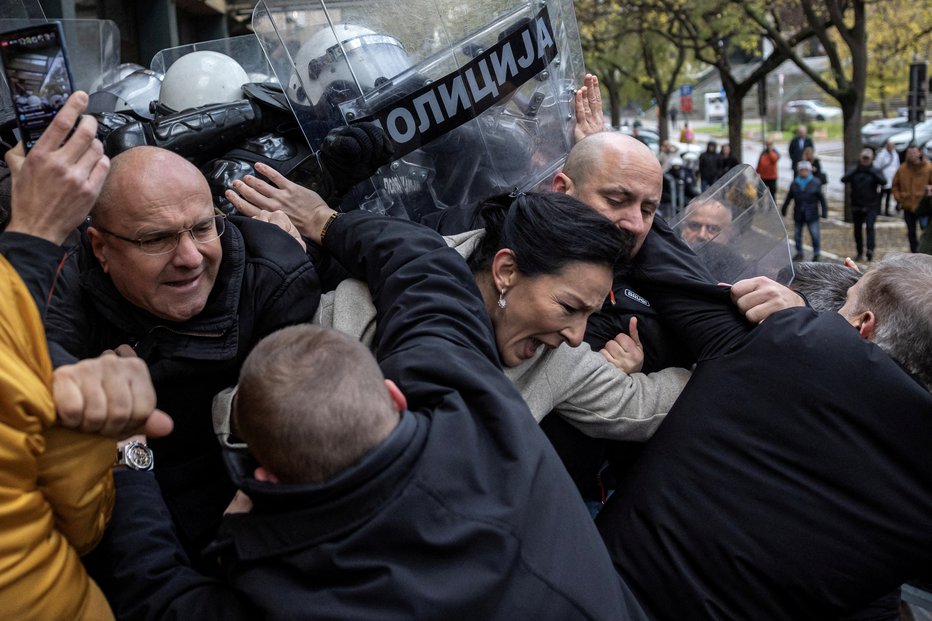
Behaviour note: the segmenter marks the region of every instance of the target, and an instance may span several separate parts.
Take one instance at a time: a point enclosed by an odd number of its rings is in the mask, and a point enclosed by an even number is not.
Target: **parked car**
[[[638,136],[651,150],[655,155],[659,154],[660,144],[659,133],[655,130],[650,128],[646,128],[642,126],[638,126]],[[633,135],[633,128],[627,125],[623,125],[617,130],[628,135]]]
[[[925,144],[923,148],[923,152],[927,160],[932,161],[932,139]]]
[[[895,134],[902,132],[911,127],[905,116],[895,118],[874,120],[864,125],[861,130],[862,142],[863,146],[871,148],[876,151],[884,147],[888,139]]]
[[[921,148],[932,140],[932,120],[928,120],[918,124],[913,128],[907,128],[887,138],[893,141],[895,148],[899,153],[902,161],[904,158],[906,148],[910,143],[914,143]]]
[[[831,118],[840,117],[843,110],[839,107],[825,105],[815,100],[790,100],[785,107],[787,113],[803,115],[818,121],[824,121]]]

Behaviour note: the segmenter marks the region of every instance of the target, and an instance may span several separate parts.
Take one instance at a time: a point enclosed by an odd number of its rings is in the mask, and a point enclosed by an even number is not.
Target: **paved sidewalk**
[[[847,257],[855,258],[856,248],[853,236],[853,224],[843,222],[843,207],[841,203],[829,200],[829,218],[821,220],[820,230],[821,234],[821,259],[827,261],[841,262]],[[909,248],[902,213],[897,213],[894,217],[879,216],[875,225],[876,241],[874,261],[881,259],[889,252],[908,252]],[[790,241],[791,249],[794,254],[792,208],[784,219]],[[811,259],[811,248],[809,244],[808,231],[804,230],[803,236],[806,246],[805,259]]]

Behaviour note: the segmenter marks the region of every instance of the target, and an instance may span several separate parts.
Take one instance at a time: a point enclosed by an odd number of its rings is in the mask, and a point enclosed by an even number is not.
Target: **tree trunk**
[[[844,169],[848,170],[857,164],[862,146],[860,130],[867,77],[867,43],[866,20],[863,1],[854,2],[855,21],[850,31],[855,35],[848,40],[851,57],[851,78],[849,88],[837,98],[842,108],[844,127]],[[850,186],[846,185],[845,194],[844,221],[852,222],[850,200]]]
[[[617,86],[613,88],[609,89],[610,117],[610,121],[613,128],[617,128],[620,127],[620,112],[621,108],[620,103],[620,95]]]
[[[739,162],[743,162],[743,138],[742,134],[743,116],[743,97],[747,90],[739,90],[735,81],[730,73],[720,69],[719,72],[728,105],[728,141],[730,145],[732,154]]]
[[[863,102],[862,97],[855,97],[840,102],[844,121],[843,139],[844,151],[844,170],[848,171],[857,165],[861,148],[861,136],[860,131]],[[844,222],[853,222],[851,208],[850,185],[845,185],[844,213]]]
[[[613,128],[620,127],[620,95],[618,82],[612,74],[611,70],[607,70],[600,78],[600,82],[607,92],[610,111],[610,123]]]
[[[668,95],[657,98],[658,122],[658,132],[661,145],[665,141],[669,139],[669,123],[668,119],[669,99],[669,93]]]

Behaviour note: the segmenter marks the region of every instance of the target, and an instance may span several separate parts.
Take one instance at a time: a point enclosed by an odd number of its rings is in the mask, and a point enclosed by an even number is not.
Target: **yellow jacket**
[[[54,426],[56,417],[51,391],[52,370],[40,316],[27,288],[8,262],[0,255],[0,612],[2,618],[22,620],[106,620],[114,617],[99,587],[88,577],[77,554],[89,551],[100,539],[113,507],[114,491],[111,469],[115,454],[115,441]]]

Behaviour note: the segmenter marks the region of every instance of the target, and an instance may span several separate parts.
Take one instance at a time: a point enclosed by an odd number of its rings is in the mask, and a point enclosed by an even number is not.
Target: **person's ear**
[[[551,191],[554,192],[572,195],[573,189],[573,182],[566,174],[562,172],[557,173],[552,181],[551,187]]]
[[[863,338],[870,341],[876,331],[876,315],[871,311],[867,310],[862,312],[856,317],[852,323],[856,327]]]
[[[109,274],[108,267],[107,253],[105,251],[105,244],[103,238],[103,234],[98,230],[92,226],[87,228],[87,234],[93,253],[104,272]]]
[[[280,482],[276,475],[264,467],[260,466],[255,469],[254,474],[254,478],[259,481],[272,483],[275,484],[281,483]]]
[[[404,412],[407,408],[407,402],[406,398],[398,386],[390,379],[385,379],[384,382],[397,412]]]
[[[514,254],[510,249],[504,248],[496,252],[492,260],[491,268],[492,278],[497,291],[506,290],[514,286],[519,276]]]

